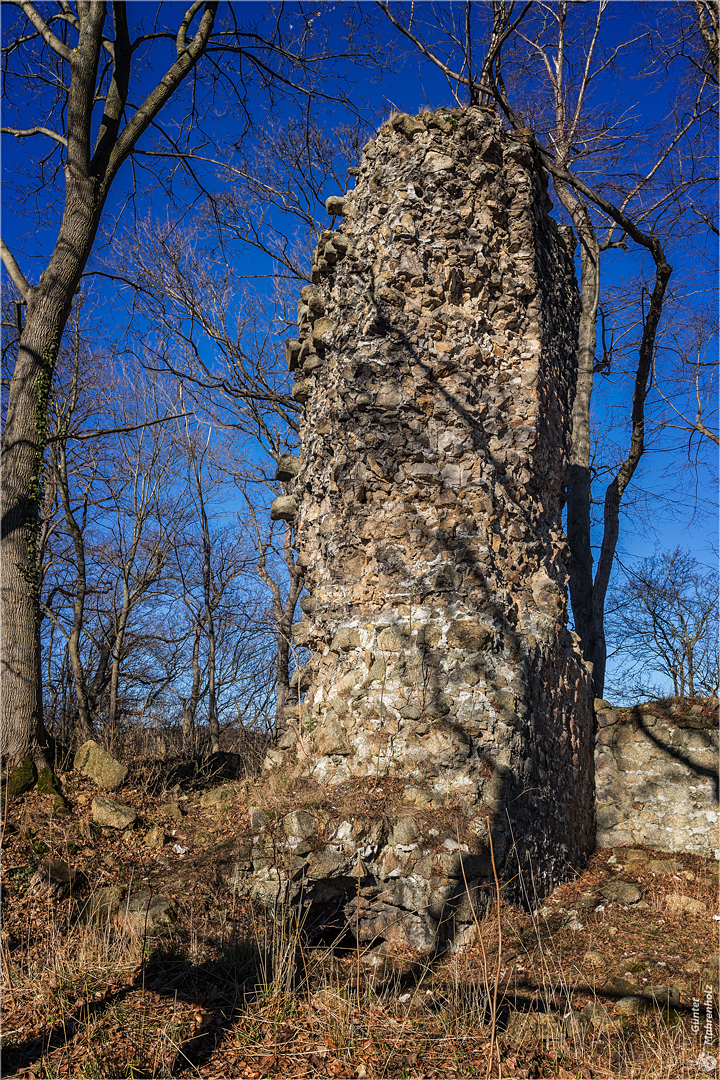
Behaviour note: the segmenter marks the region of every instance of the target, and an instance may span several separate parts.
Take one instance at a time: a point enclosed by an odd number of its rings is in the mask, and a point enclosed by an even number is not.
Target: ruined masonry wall
[[[596,702],[598,728],[595,754],[597,786],[597,842],[599,847],[612,847],[644,845],[661,851],[694,853],[709,858],[720,858],[720,843],[718,803],[718,707],[717,698],[701,702],[653,702],[631,709],[614,708],[606,702]]]
[[[308,592],[294,637],[311,652],[295,683],[304,700],[287,714],[290,726],[267,765],[333,785],[357,777],[394,776],[426,787],[434,798],[459,800],[480,835],[490,815],[497,855],[504,860],[514,839],[543,892],[584,861],[594,845],[593,728],[590,680],[566,624],[567,549],[561,519],[579,304],[571,249],[550,216],[545,181],[530,149],[481,108],[393,118],[365,148],[354,191],[327,204],[343,224],[322,234],[299,310],[299,337],[288,344],[288,362],[296,377],[293,398],[303,404],[301,463],[278,470],[290,493],[273,504],[273,516],[293,519]]]

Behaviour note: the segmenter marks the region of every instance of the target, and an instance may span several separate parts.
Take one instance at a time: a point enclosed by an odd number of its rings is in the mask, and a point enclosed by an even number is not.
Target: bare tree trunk
[[[93,719],[88,698],[85,673],[80,652],[80,638],[83,630],[85,597],[87,592],[87,580],[84,537],[82,529],[73,513],[70,496],[65,442],[60,442],[52,456],[54,460],[54,469],[63,507],[66,527],[74,546],[77,573],[76,578],[73,608],[73,621],[67,644],[69,658],[71,663],[78,709],[77,735],[83,740],[91,738],[94,733]]]
[[[572,417],[572,438],[567,479],[567,534],[570,551],[569,586],[575,628],[580,638],[584,659],[591,660],[595,651],[593,634],[593,563],[591,540],[590,412],[595,358],[597,314],[600,282],[600,251],[598,241],[587,206],[563,183],[556,180],[555,188],[561,202],[571,216],[579,237],[581,272],[580,293],[581,307],[577,355],[578,374]]]
[[[200,643],[202,631],[202,619],[196,625],[194,631],[192,658],[192,679],[190,695],[187,701],[183,701],[183,744],[186,749],[190,747],[195,727],[196,712],[200,694],[200,682],[201,676],[199,658]]]
[[[290,679],[289,670],[291,627],[298,598],[302,590],[302,572],[295,560],[292,550],[292,526],[286,523],[284,541],[284,556],[289,576],[288,594],[284,602],[279,584],[268,573],[266,565],[266,551],[270,541],[261,542],[255,514],[248,500],[248,506],[253,516],[260,555],[258,562],[258,573],[271,592],[276,623],[276,706],[275,729],[277,735],[287,728],[285,711],[290,701]]]
[[[211,745],[211,753],[216,753],[220,751],[219,728],[219,721],[216,696],[216,645],[214,619],[209,611],[208,619],[208,723]]]
[[[602,697],[606,668],[607,652],[604,628],[604,612],[606,596],[619,535],[620,507],[625,490],[630,483],[644,452],[645,416],[645,403],[650,386],[656,334],[662,313],[665,293],[673,267],[667,262],[660,242],[653,238],[644,244],[652,253],[656,270],[655,283],[648,312],[643,321],[643,328],[635,377],[631,415],[631,436],[627,457],[606,490],[604,510],[604,527],[600,554],[593,589],[593,635],[594,651],[591,657],[596,696]]]
[[[284,607],[278,606],[279,615],[277,630],[276,675],[277,694],[276,703],[276,733],[281,733],[287,726],[285,711],[290,703],[290,682],[289,665],[293,618],[298,600],[303,587],[301,568],[297,564],[292,551],[292,528],[287,524],[284,541],[284,554],[289,576],[289,588]]]
[[[36,288],[30,291],[26,321],[21,338],[15,373],[10,385],[7,419],[2,448],[1,482],[3,494],[2,537],[0,547],[2,567],[2,754],[9,767],[31,754],[44,762],[47,740],[43,725],[40,660],[40,569],[38,565],[39,513],[43,481],[43,457],[47,435],[48,402],[60,338],[69,313],[68,296],[72,298],[80,278],[80,260],[73,256],[78,247],[75,214],[68,202],[58,250],[66,250],[66,259],[55,255]]]

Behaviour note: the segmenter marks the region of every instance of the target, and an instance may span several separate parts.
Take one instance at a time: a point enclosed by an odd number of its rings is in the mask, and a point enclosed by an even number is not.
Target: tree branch
[[[22,138],[40,134],[44,135],[52,139],[61,145],[67,147],[67,139],[63,136],[47,128],[38,126],[33,128],[23,130],[6,127],[0,128],[0,133],[6,134],[10,134],[17,138]]]
[[[189,46],[172,66],[129,121],[118,138],[109,160],[107,178],[111,179],[134,148],[134,145],[181,83],[205,50],[211,35],[218,6],[220,0],[205,0],[205,10],[198,29]]]
[[[187,50],[186,37],[187,31],[194,17],[203,5],[204,0],[195,0],[195,1],[185,15],[179,28],[176,41],[177,53],[179,58]]]
[[[7,272],[14,284],[25,301],[28,301],[32,292],[32,288],[20,269],[14,257],[5,244],[0,238],[0,256]]]
[[[108,435],[120,433],[127,433],[138,430],[143,430],[149,427],[158,425],[174,419],[185,417],[186,413],[167,415],[154,420],[144,422],[136,425],[119,427],[108,429],[100,429],[80,434],[66,432],[50,437],[46,440],[47,444],[69,440],[76,441],[85,441],[102,437]]]
[[[48,46],[66,62],[71,63],[72,52],[51,30],[30,0],[13,0],[16,6],[22,10],[26,17],[38,31]]]

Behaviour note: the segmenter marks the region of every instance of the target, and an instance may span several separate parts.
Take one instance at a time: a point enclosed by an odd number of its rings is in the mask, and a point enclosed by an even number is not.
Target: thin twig
[[[360,1010],[360,949],[359,926],[359,909],[360,887],[362,868],[362,863],[360,854],[358,852],[358,875],[356,905],[356,993],[358,1010]]]
[[[497,1011],[497,1001],[502,955],[502,940],[500,894],[500,888],[494,854],[490,823],[490,819],[486,818],[490,849],[491,860],[496,891],[496,902],[498,937],[497,954],[497,960],[491,1008],[491,1021],[492,1025],[489,1058],[489,1071],[492,1066],[493,1053],[496,1047],[495,1030]],[[498,1047],[498,1075],[501,1079],[502,1066]]]
[[[18,1007],[14,995],[9,964],[6,954],[4,943],[0,938],[0,952],[2,956],[2,961],[5,972],[8,992],[13,1008]]]

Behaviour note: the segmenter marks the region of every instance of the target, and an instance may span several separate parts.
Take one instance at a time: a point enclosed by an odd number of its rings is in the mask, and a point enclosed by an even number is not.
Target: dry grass
[[[185,856],[148,849],[138,829],[126,838],[89,831],[81,822],[94,791],[91,782],[69,773],[64,784],[73,813],[67,818],[53,818],[50,798],[28,795],[10,806],[3,862],[3,1075],[30,1077],[490,1077],[705,1077],[696,1061],[703,1048],[704,986],[713,977],[714,1031],[717,1035],[716,925],[712,918],[717,896],[716,867],[694,856],[675,856],[682,866],[669,875],[622,863],[622,852],[597,851],[583,873],[554,892],[543,916],[518,912],[503,903],[482,926],[481,944],[423,965],[409,956],[387,971],[365,969],[353,946],[345,952],[305,944],[298,925],[273,926],[245,902],[237,903],[215,875],[216,866],[248,828],[246,809],[258,792],[236,782],[234,804],[223,809],[202,808],[191,792],[183,819],[165,825],[189,851]],[[111,926],[83,926],[73,920],[73,902],[106,885],[144,886],[179,899],[180,917],[173,934],[154,942],[126,936]],[[57,901],[28,894],[27,882],[39,858],[49,855],[65,859],[83,874],[76,897]],[[619,977],[641,987],[662,983],[681,987],[681,1007],[624,1018],[616,1009],[623,992]],[[646,909],[607,904],[602,912],[580,907],[582,896],[619,877],[639,884]],[[156,824],[162,786],[137,783],[117,796],[137,808],[147,825]],[[706,903],[708,913],[692,916],[668,915],[664,897],[678,891]],[[608,1010],[605,1027],[592,1027],[578,1017],[593,1002]],[[692,1032],[692,997],[701,1000],[700,1033]],[[571,910],[577,910],[583,930],[568,927]],[[293,789],[277,794],[279,813]],[[491,1023],[497,970],[496,1025]]]

